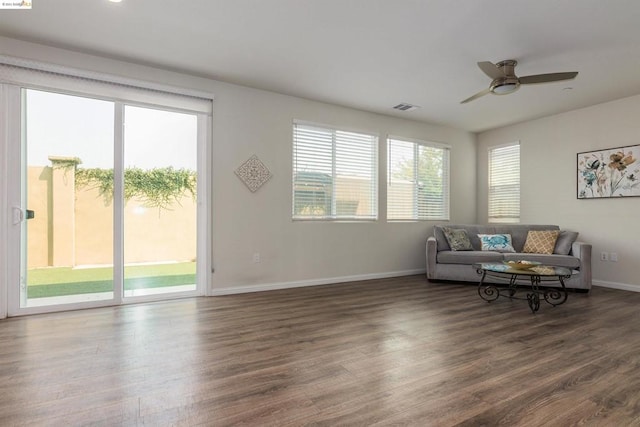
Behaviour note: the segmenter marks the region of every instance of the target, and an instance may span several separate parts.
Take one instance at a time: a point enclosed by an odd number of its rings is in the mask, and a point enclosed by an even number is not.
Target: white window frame
[[[387,222],[410,221],[446,221],[450,219],[450,158],[451,146],[443,143],[420,140],[402,137],[398,136],[388,135],[387,140]],[[421,215],[418,196],[420,187],[419,174],[419,165],[420,147],[426,147],[443,151],[442,180],[443,192],[442,196],[440,214],[438,215]],[[397,142],[413,144],[413,176],[411,180],[413,200],[410,201],[412,213],[408,215],[393,212],[401,209],[395,203],[394,197],[391,196],[394,183],[394,179],[392,175],[392,158],[393,142]]]
[[[494,146],[488,148],[488,186],[487,190],[488,208],[488,223],[520,223],[520,193],[521,189],[520,166],[521,159],[520,152],[520,141]],[[517,165],[512,164],[511,170],[505,170],[506,162],[513,162],[517,157]],[[508,183],[498,181],[510,180]],[[496,196],[500,194],[500,200]]]
[[[292,220],[297,221],[374,221],[378,219],[378,148],[379,142],[377,134],[352,129],[340,128],[335,126],[313,123],[294,119],[292,129]],[[298,166],[299,160],[311,153],[298,150],[298,140],[296,132],[298,128],[322,131],[331,133],[331,159],[324,155],[318,154],[318,164],[324,161],[325,166],[330,165],[331,172],[327,171],[323,174],[330,176],[331,182],[335,182],[338,175],[337,168],[337,145],[347,143],[348,139],[341,141],[337,134],[342,133],[354,134],[362,138],[370,138],[371,150],[367,155],[371,155],[371,162],[367,172],[370,177],[369,196],[370,208],[368,212],[357,214],[341,213],[337,211],[337,185],[331,185],[331,212],[323,214],[304,214],[296,213],[296,178],[298,173],[303,171],[304,167]]]

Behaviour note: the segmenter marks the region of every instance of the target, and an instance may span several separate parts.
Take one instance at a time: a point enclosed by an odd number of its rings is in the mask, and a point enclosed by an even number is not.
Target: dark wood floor
[[[570,294],[566,304],[554,308],[544,303],[537,314],[532,314],[524,301],[501,299],[490,304],[480,300],[473,285],[428,284],[422,275],[328,286],[108,308],[0,320],[0,425],[151,425],[223,425],[290,426],[305,425],[528,426],[581,424],[615,426],[640,425],[640,294],[594,287],[590,294]]]

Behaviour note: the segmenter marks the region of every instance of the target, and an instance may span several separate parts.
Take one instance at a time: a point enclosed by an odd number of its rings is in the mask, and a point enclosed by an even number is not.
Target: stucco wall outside
[[[94,188],[74,188],[74,171],[47,167],[28,167],[28,208],[35,211],[35,218],[28,221],[28,268],[98,265],[109,265],[113,263],[113,203],[105,198]],[[137,198],[126,202],[124,212],[125,235],[124,256],[125,264],[150,262],[191,261],[196,258],[196,203],[189,195],[166,209],[150,208]]]

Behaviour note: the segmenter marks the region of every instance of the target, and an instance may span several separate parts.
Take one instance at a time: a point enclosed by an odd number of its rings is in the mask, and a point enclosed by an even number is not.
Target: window
[[[368,134],[337,130],[320,126],[294,123],[293,128],[293,219],[346,220],[377,220],[377,136]]]
[[[418,141],[412,141],[388,137],[388,157],[387,216],[388,220],[449,220],[449,147],[440,144]]]
[[[517,223],[520,219],[520,152],[519,143],[516,143],[507,145],[489,148],[489,178],[488,201],[488,222]]]

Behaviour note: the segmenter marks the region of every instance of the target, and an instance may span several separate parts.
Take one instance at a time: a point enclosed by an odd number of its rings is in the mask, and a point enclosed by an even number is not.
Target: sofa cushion
[[[511,252],[515,252],[512,243],[511,234],[479,234],[478,236],[481,242],[481,250],[484,251]]]
[[[502,262],[503,258],[503,254],[498,252],[490,251],[439,251],[437,255],[437,263],[446,264],[466,264],[471,265],[475,263],[486,262]]]
[[[540,231],[530,230],[527,234],[527,238],[522,252],[525,253],[552,254],[559,234],[559,230],[548,230]]]
[[[433,229],[435,239],[436,237],[436,242],[437,250],[440,251],[446,250],[450,250],[450,248],[447,241],[441,226],[434,226]]]
[[[449,246],[452,251],[468,251],[473,250],[469,237],[465,229],[455,229],[444,226],[442,230],[444,234]]]
[[[474,250],[481,251],[481,244],[477,234],[510,234],[512,237],[512,245],[517,252],[522,252],[527,235],[529,230],[559,230],[559,226],[555,225],[533,224],[514,224],[484,225],[452,224],[453,225],[437,225],[433,227],[434,235],[436,239],[438,251],[447,250],[451,250],[442,230],[445,227],[456,229],[466,229]]]
[[[474,250],[479,251],[481,250],[481,244],[477,234],[491,234],[495,233],[495,229],[490,226],[466,225],[438,226],[434,226],[434,235],[436,239],[438,251],[445,250],[451,250],[443,231],[444,228],[459,229],[466,229],[469,239]]]
[[[544,265],[557,266],[564,267],[572,269],[576,269],[580,267],[580,259],[569,255],[547,254],[521,253],[504,253],[504,261],[513,261],[524,260],[540,262]]]
[[[567,231],[565,230],[560,233],[556,242],[555,247],[553,253],[556,254],[569,255],[572,249],[572,245],[577,239],[579,233],[577,232]]]
[[[555,225],[526,224],[511,224],[509,225],[504,224],[495,226],[495,233],[507,233],[512,235],[512,245],[516,252],[522,252],[529,230],[559,230],[559,226]]]

